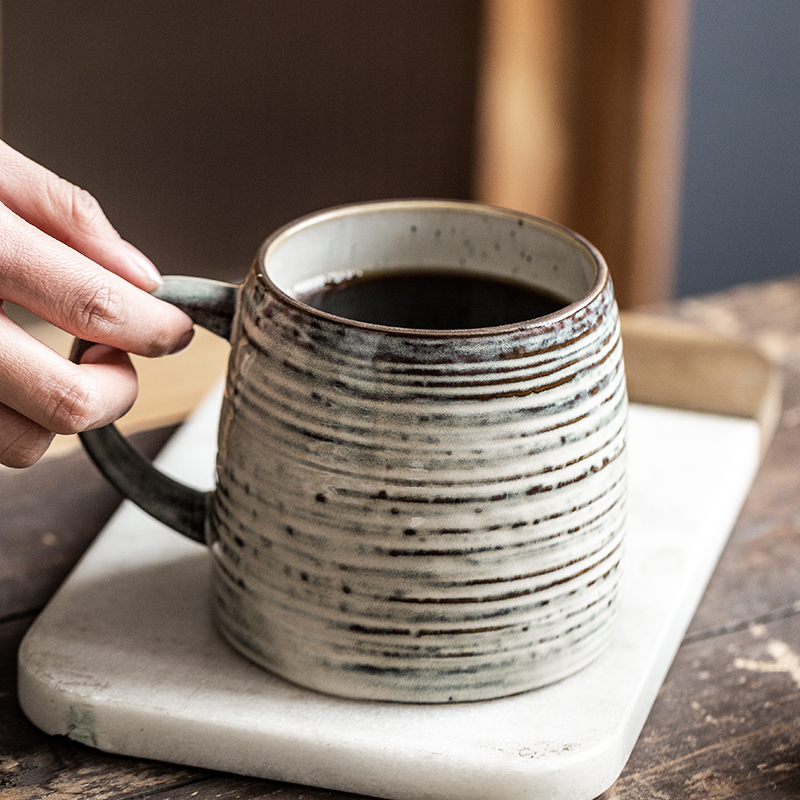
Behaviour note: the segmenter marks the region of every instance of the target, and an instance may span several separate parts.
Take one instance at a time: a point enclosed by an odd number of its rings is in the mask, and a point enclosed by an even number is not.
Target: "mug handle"
[[[78,434],[89,455],[103,475],[127,498],[159,521],[198,542],[205,543],[205,524],[210,492],[201,492],[165,475],[127,441],[113,423],[103,427]],[[236,285],[206,279],[177,276],[164,277],[162,285],[152,292],[153,296],[173,304],[188,314],[195,323],[230,342],[238,291]],[[93,343],[76,338],[69,358],[76,363]]]

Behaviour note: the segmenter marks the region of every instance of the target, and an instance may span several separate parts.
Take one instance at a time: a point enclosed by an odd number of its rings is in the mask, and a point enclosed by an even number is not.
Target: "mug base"
[[[446,659],[426,658],[423,663],[399,665],[388,660],[382,665],[371,664],[333,663],[331,659],[309,657],[307,652],[295,651],[291,662],[286,658],[279,660],[244,635],[236,634],[215,608],[214,619],[215,627],[228,644],[247,659],[270,673],[299,686],[325,694],[349,699],[409,704],[447,704],[489,701],[526,693],[551,685],[580,672],[596,660],[606,648],[612,637],[616,613],[606,616],[601,626],[578,642],[567,643],[565,647],[554,647],[543,653],[528,653],[508,659],[501,670],[484,668],[468,658],[459,659],[458,666],[444,666]],[[285,653],[285,642],[279,650]]]

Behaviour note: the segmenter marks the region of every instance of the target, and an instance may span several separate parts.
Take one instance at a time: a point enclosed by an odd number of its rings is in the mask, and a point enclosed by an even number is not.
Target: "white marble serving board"
[[[315,693],[268,674],[231,650],[211,626],[208,604],[208,563],[204,547],[182,538],[125,502],[30,630],[20,650],[19,694],[24,711],[38,727],[107,751],[399,800],[590,800],[610,786],[624,766],[739,511],[759,463],[759,430],[755,421],[635,405],[631,409],[629,448],[631,506],[624,599],[613,643],[593,665],[556,685],[507,699],[467,704],[424,706],[346,700]],[[169,472],[204,488],[212,482],[218,396],[213,396],[175,436],[158,462]]]

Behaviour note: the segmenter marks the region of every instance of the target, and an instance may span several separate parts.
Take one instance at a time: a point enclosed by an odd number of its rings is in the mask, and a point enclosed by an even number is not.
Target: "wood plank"
[[[795,797],[800,789],[800,761],[797,757],[800,741],[800,617],[796,613],[765,625],[755,624],[729,634],[702,639],[681,647],[629,762],[617,783],[602,796],[603,800],[639,800],[643,798],[709,798],[746,797],[750,800],[777,797]]]
[[[778,424],[782,400],[782,375],[777,365],[761,348],[741,338],[718,333],[688,322],[634,312],[622,313],[622,331],[626,372],[629,395],[632,401],[698,411],[751,418],[757,420],[762,430],[762,450],[766,450]]]
[[[100,474],[81,449],[60,458],[45,459],[26,470],[5,470],[0,473],[0,519],[2,523],[0,542],[0,619],[40,609],[61,583],[80,556],[103,527],[121,500],[121,496]],[[157,452],[173,430],[163,428],[134,436],[134,445],[151,456]]]

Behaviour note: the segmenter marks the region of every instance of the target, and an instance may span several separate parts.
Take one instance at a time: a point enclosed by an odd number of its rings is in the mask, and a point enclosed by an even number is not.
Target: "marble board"
[[[754,420],[633,404],[629,434],[630,512],[624,597],[614,640],[597,661],[575,676],[534,692],[489,702],[426,706],[344,700],[300,688],[254,666],[227,646],[211,624],[208,605],[208,562],[204,547],[179,536],[125,502],[31,628],[20,649],[19,697],[25,714],[45,732],[68,736],[100,750],[399,800],[591,800],[611,785],[625,764],[737,516],[759,464],[760,431]],[[218,393],[213,394],[174,436],[158,461],[162,469],[203,489],[212,485]]]

